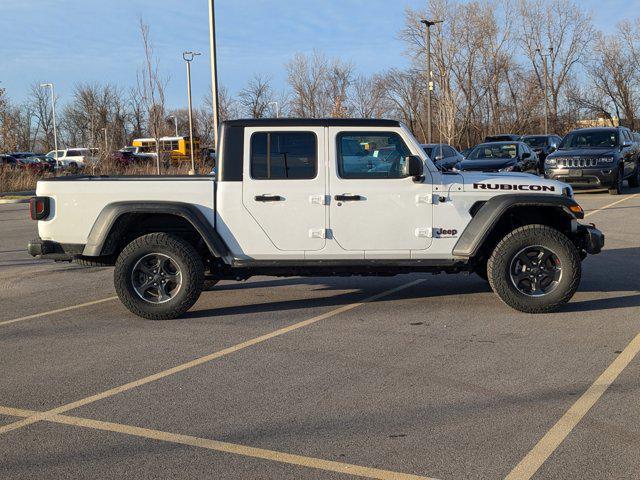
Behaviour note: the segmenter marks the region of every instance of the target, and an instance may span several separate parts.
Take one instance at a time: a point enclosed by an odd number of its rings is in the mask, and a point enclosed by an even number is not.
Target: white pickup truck
[[[572,297],[581,278],[581,262],[587,255],[601,252],[605,236],[594,227],[580,224],[583,213],[568,185],[528,174],[439,171],[404,124],[389,120],[329,119],[323,120],[261,119],[223,122],[217,177],[64,177],[40,181],[31,204],[31,217],[39,221],[39,238],[30,243],[28,252],[37,257],[77,261],[91,265],[115,265],[114,285],[122,302],[131,312],[148,319],[177,318],[197,301],[206,280],[244,280],[255,275],[286,276],[389,275],[417,272],[474,272],[486,279],[503,302],[520,311],[534,313],[553,311]]]

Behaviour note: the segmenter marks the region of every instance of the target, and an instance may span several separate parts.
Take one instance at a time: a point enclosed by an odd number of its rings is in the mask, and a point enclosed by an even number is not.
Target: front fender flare
[[[570,207],[579,205],[573,199],[564,196],[540,194],[505,194],[490,198],[478,211],[466,227],[455,246],[453,252],[454,257],[470,258],[476,255],[491,232],[503,215],[513,208],[526,206],[537,207],[554,207],[562,210],[569,220],[583,218],[571,211]]]

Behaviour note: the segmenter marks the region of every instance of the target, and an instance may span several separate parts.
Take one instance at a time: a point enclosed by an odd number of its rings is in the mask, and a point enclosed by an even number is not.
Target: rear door
[[[378,128],[367,130],[331,127],[329,131],[330,178],[330,225],[332,237],[342,249],[350,251],[365,251],[366,258],[409,258],[411,250],[425,250],[431,245],[432,209],[430,198],[433,192],[428,170],[424,169],[428,179],[423,183],[416,182],[405,174],[408,155],[418,154],[409,148],[410,141],[397,131]]]
[[[287,251],[309,251],[320,250],[325,246],[327,225],[326,212],[326,139],[324,127],[256,127],[245,129],[244,158],[250,161],[244,161],[243,206],[278,250]]]

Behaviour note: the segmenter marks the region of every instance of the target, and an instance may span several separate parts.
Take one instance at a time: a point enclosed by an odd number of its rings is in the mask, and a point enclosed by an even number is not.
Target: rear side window
[[[358,132],[340,133],[337,138],[338,160],[338,168],[341,179],[361,179],[406,178],[407,158],[410,154],[408,147],[397,133],[391,132],[378,132],[374,133]]]
[[[251,151],[250,162],[251,178],[265,180],[295,179],[301,180],[315,178],[317,174],[317,138],[313,132],[260,132],[252,134],[251,141]]]

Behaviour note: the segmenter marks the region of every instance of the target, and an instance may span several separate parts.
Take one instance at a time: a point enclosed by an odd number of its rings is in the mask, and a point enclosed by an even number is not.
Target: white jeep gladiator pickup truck
[[[438,170],[404,124],[388,120],[330,119],[260,119],[223,122],[217,177],[63,177],[38,181],[37,195],[31,202],[31,218],[38,220],[39,238],[29,244],[28,251],[36,257],[78,261],[90,265],[115,265],[114,283],[119,298],[132,313],[150,319],[179,318],[197,301],[206,280],[245,280],[254,275],[285,276],[389,275],[417,272],[447,273],[474,272],[486,280],[504,303],[520,311],[534,313],[553,311],[573,297],[581,278],[581,262],[587,255],[601,252],[605,236],[594,227],[580,224],[583,213],[568,185],[528,174],[506,173],[451,172]]]

